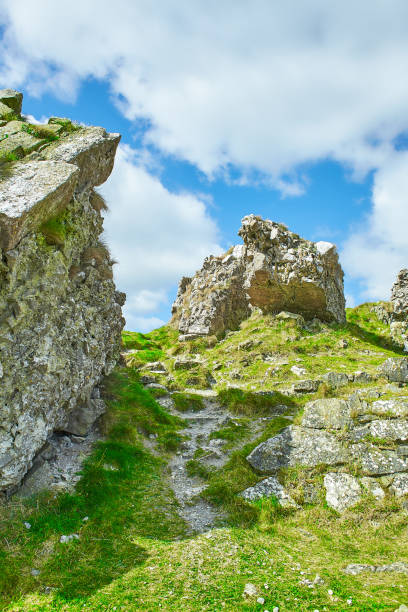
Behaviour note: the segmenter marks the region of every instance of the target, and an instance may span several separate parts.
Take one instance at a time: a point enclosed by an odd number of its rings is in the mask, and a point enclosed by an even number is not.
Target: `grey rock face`
[[[359,502],[361,498],[361,487],[357,479],[349,474],[332,472],[325,475],[324,480],[324,485],[326,489],[326,500],[328,505],[339,512],[341,512]]]
[[[348,574],[353,575],[357,575],[364,572],[372,572],[370,573],[379,572],[379,573],[386,572],[392,572],[397,573],[408,574],[408,564],[398,561],[392,564],[377,566],[365,564],[349,564],[343,571]]]
[[[360,463],[363,474],[370,476],[391,474],[395,473],[408,471],[408,461],[398,456],[396,452],[378,449],[374,444],[358,443],[350,446],[350,453],[352,457]]]
[[[11,174],[0,182],[0,351],[1,355],[0,416],[0,490],[16,486],[30,467],[37,452],[52,433],[76,424],[76,432],[85,431],[88,422],[101,411],[100,399],[91,399],[93,390],[103,376],[111,371],[119,357],[120,333],[124,323],[121,312],[125,295],[116,291],[112,278],[112,262],[108,251],[99,240],[102,229],[102,216],[92,205],[92,187],[107,177],[113,164],[118,135],[109,136],[102,128],[85,128],[50,143],[38,152],[13,165]],[[55,242],[42,226],[51,219],[56,219],[59,235]],[[81,415],[78,406],[87,408]]]
[[[39,227],[41,222],[56,215],[66,207],[72,198],[80,170],[76,166],[62,162],[48,161],[32,161],[17,166],[10,177],[2,181],[0,193],[0,247],[6,251],[13,249],[23,236]]]
[[[408,269],[402,269],[399,273],[395,282],[392,288],[391,297],[391,303],[390,324],[391,334],[394,340],[408,350]]]
[[[303,380],[295,382],[292,386],[292,391],[295,393],[313,393],[317,391],[322,381],[320,380],[314,380],[306,379],[308,380]]]
[[[336,389],[349,383],[349,379],[347,375],[343,372],[329,372],[321,377],[323,382],[327,383],[331,388]]]
[[[337,465],[347,461],[347,451],[338,441],[335,436],[327,432],[291,425],[283,430],[280,434],[258,445],[250,454],[247,459],[254,469],[262,473],[272,473],[283,467],[299,465],[312,467],[320,464]]]
[[[370,407],[371,413],[381,417],[396,418],[408,418],[408,400],[397,398],[398,399],[382,400],[378,400],[372,403]]]
[[[281,225],[254,215],[243,218],[239,234],[243,239],[245,245],[237,245],[223,257],[207,257],[202,268],[192,279],[183,277],[173,309],[172,323],[182,334],[219,335],[228,329],[234,329],[248,316],[253,308],[260,308],[263,312],[278,313],[282,311],[297,313],[306,319],[317,317],[322,320],[343,322],[345,318],[343,286],[343,273],[339,263],[335,246],[330,243],[314,243],[301,238]]]
[[[351,410],[349,404],[343,400],[334,398],[332,399],[321,399],[310,402],[306,404],[302,421],[302,426],[319,429],[343,429],[353,424],[351,417]]]
[[[21,113],[23,96],[22,93],[12,89],[2,89],[0,92],[0,102],[4,104],[10,108],[14,112],[19,115]]]
[[[398,474],[396,475],[390,488],[397,497],[401,497],[408,494],[408,474],[407,473],[403,474]]]
[[[384,363],[379,366],[379,373],[386,378],[391,382],[405,383],[408,382],[408,358],[388,358]]]
[[[89,431],[96,419],[104,413],[106,409],[105,402],[101,399],[94,399],[90,398],[87,403],[76,407],[69,415],[66,424],[63,428],[66,431],[72,434],[80,436],[85,436]]]
[[[240,496],[249,501],[254,501],[265,497],[269,497],[273,496],[276,497],[280,505],[284,507],[296,507],[297,505],[275,476],[271,476],[248,488],[241,493]]]

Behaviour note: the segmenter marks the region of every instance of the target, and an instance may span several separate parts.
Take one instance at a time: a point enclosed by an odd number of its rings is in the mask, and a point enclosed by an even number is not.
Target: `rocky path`
[[[189,476],[187,469],[187,462],[195,458],[195,452],[201,448],[204,454],[200,458],[201,463],[206,466],[220,467],[226,463],[230,453],[222,452],[225,441],[217,439],[210,439],[211,434],[229,423],[230,417],[229,413],[214,400],[203,398],[203,409],[198,412],[187,412],[181,413],[176,410],[170,395],[157,401],[171,413],[183,418],[187,423],[187,427],[179,432],[188,438],[183,443],[181,449],[171,459],[169,463],[171,484],[180,506],[180,514],[190,527],[191,532],[200,533],[209,529],[220,515],[214,507],[205,500],[199,497],[206,485],[205,481],[197,476]]]
[[[174,407],[174,403],[170,395],[157,400],[167,411],[184,419],[187,423],[187,427],[179,432],[187,438],[183,443],[180,450],[169,461],[171,484],[179,504],[179,513],[189,526],[191,533],[201,533],[210,529],[216,521],[223,517],[220,511],[199,496],[206,486],[206,481],[198,476],[190,476],[187,469],[187,463],[191,460],[196,458],[196,451],[200,450],[199,462],[204,466],[209,467],[220,468],[227,462],[234,449],[226,448],[226,440],[211,438],[211,434],[234,421],[234,417],[214,399],[202,397],[204,407],[198,412],[178,412]],[[251,431],[244,443],[259,436],[268,418],[254,418],[251,424]]]

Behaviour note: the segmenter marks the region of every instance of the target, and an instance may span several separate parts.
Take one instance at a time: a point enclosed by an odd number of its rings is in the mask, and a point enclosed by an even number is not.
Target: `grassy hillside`
[[[305,368],[305,378],[318,378],[326,369],[351,373],[359,369],[374,374],[378,365],[389,355],[398,356],[400,350],[392,345],[387,327],[378,321],[369,304],[348,311],[348,323],[345,327],[333,326],[298,327],[295,321],[282,321],[256,314],[218,345],[211,339],[178,344],[176,332],[166,327],[148,334],[124,333],[123,340],[128,367],[118,368],[105,384],[109,408],[102,425],[106,434],[84,466],[82,477],[73,495],[49,492],[22,502],[15,498],[2,504],[0,520],[1,558],[0,587],[1,609],[26,611],[49,610],[144,610],[272,611],[317,610],[391,611],[408,601],[408,575],[379,573],[350,576],[341,571],[348,563],[384,564],[406,559],[408,547],[408,513],[401,510],[401,501],[388,496],[380,503],[367,496],[360,503],[340,516],[321,501],[298,510],[283,509],[272,499],[246,503],[235,494],[259,479],[244,458],[259,441],[273,435],[299,414],[306,399],[332,392],[322,384],[316,394],[294,395],[285,392],[298,377],[289,369],[294,365]],[[186,393],[184,389],[208,382],[208,372],[215,377],[220,403],[230,411],[232,420],[213,435],[228,443],[232,453],[226,466],[200,474],[208,484],[202,495],[224,511],[221,525],[206,534],[187,537],[187,527],[177,514],[177,504],[169,483],[167,462],[182,444],[183,415],[188,408],[200,412],[200,400]],[[157,403],[153,395],[138,382],[146,363],[155,359],[164,362],[169,374],[155,374],[156,378],[178,391],[176,406],[180,416],[172,416]],[[255,439],[251,438],[252,418],[268,414],[277,404],[286,406],[280,416],[265,422],[265,428]],[[384,380],[350,383],[335,393],[348,395],[357,389],[388,389]],[[175,370],[175,359],[186,353],[200,356],[201,364],[189,370]],[[286,480],[299,489],[311,475],[295,469],[287,471]],[[254,584],[256,595],[245,599],[243,594],[246,583]],[[61,535],[77,534],[80,538],[61,544]],[[266,397],[253,392],[260,387],[276,392]],[[316,467],[313,477],[318,480],[322,475]],[[405,394],[406,387],[392,392]]]

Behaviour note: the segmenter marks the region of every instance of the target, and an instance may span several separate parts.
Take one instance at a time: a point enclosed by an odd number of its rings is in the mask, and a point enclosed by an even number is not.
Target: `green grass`
[[[59,140],[59,136],[52,130],[46,125],[35,125],[27,123],[22,123],[21,126],[22,131],[23,131],[35,137],[35,138],[44,139],[50,142],[54,141]]]
[[[288,423],[282,416],[268,421],[259,439],[234,452],[226,466],[219,470],[202,466],[203,450],[188,465],[189,474],[206,479],[208,486],[203,494],[227,515],[227,525],[202,536],[186,537],[183,524],[176,512],[176,503],[167,482],[164,459],[169,451],[159,441],[177,437],[182,421],[168,414],[139,383],[137,372],[121,368],[111,375],[106,387],[109,409],[104,421],[106,439],[98,444],[83,468],[82,477],[74,494],[55,495],[49,492],[25,502],[13,500],[2,506],[0,518],[1,562],[0,585],[2,609],[27,612],[100,610],[147,611],[261,611],[278,606],[281,612],[308,610],[392,611],[407,599],[408,576],[393,574],[367,574],[348,576],[341,571],[350,563],[382,564],[405,559],[408,545],[408,515],[401,512],[400,501],[389,497],[377,504],[367,497],[358,505],[341,516],[321,504],[298,510],[282,510],[273,498],[250,504],[237,497],[237,493],[259,480],[244,458],[256,443],[275,434]],[[291,467],[285,476],[288,487],[323,477],[319,468],[306,475]],[[163,457],[153,456],[143,447],[143,435],[156,434]],[[243,597],[244,585],[249,582],[255,585],[258,595],[265,599],[264,606]],[[325,582],[310,589],[301,582],[306,578],[312,581],[318,572]],[[78,532],[80,540],[61,545],[59,537]],[[40,570],[39,577],[30,575],[31,568]],[[28,520],[32,526],[29,531],[22,524]]]
[[[170,540],[183,534],[184,525],[177,515],[174,499],[162,476],[164,460],[153,456],[144,449],[139,431],[154,433],[167,449],[170,440],[174,440],[181,422],[165,412],[141,386],[132,372],[118,371],[110,377],[107,386],[110,408],[105,421],[107,439],[97,445],[92,455],[85,463],[81,479],[74,494],[55,495],[47,493],[26,502],[13,500],[1,509],[0,538],[3,546],[1,556],[0,589],[2,606],[43,584],[51,587],[58,610],[67,603],[85,600],[97,590],[146,560],[148,552],[135,541],[139,537],[150,539]],[[59,543],[60,536],[78,532],[80,539],[68,544]],[[39,578],[30,575],[30,568],[40,569]],[[24,529],[23,521],[31,522],[31,530]],[[113,465],[115,470],[105,469],[105,465]]]
[[[191,411],[196,412],[202,410],[204,407],[203,399],[199,396],[194,394],[176,392],[172,394],[172,399],[174,403],[174,406],[178,411],[183,412]]]
[[[50,245],[61,246],[64,244],[66,237],[67,232],[67,228],[62,218],[60,217],[54,217],[49,219],[45,222],[39,227],[39,231],[45,239],[46,243]]]
[[[218,394],[218,399],[221,405],[229,409],[234,414],[252,416],[268,416],[273,412],[273,408],[279,405],[284,405],[290,407],[295,407],[294,401],[278,392],[274,392],[266,395],[261,395],[235,388],[220,390]]]

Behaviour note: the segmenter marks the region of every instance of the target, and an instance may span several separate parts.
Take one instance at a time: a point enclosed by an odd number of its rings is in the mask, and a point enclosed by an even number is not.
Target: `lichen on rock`
[[[121,332],[124,322],[121,311],[125,295],[117,292],[112,277],[112,261],[108,249],[100,240],[103,221],[100,213],[92,206],[93,188],[106,180],[113,167],[115,151],[120,138],[119,134],[107,134],[103,128],[73,128],[61,122],[55,131],[58,137],[46,139],[40,150],[22,155],[23,159],[13,162],[11,170],[1,181],[0,202],[0,340],[1,362],[0,413],[0,489],[13,489],[31,466],[36,454],[54,431],[68,431],[71,426],[82,433],[101,412],[94,390],[103,377],[111,371],[119,357]],[[19,114],[18,96],[13,96],[17,103],[11,108]],[[30,137],[44,140],[38,131]],[[4,92],[0,92],[0,101],[5,102]]]

